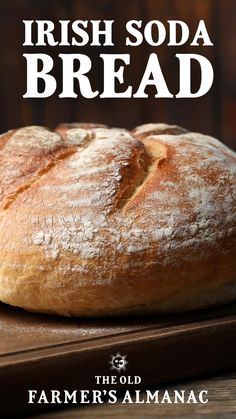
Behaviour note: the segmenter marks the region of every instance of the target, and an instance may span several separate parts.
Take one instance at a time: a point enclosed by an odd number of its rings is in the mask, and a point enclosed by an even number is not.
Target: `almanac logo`
[[[122,355],[118,352],[116,355],[112,355],[110,360],[109,363],[111,365],[110,369],[113,370],[117,370],[118,372],[125,371],[127,366],[128,362],[126,359],[127,355]]]
[[[96,389],[81,389],[81,388],[69,390],[65,389],[63,390],[53,389],[42,390],[32,389],[28,390],[28,404],[78,404],[82,405],[87,404],[98,404],[109,403],[113,404],[118,402],[122,404],[179,404],[189,403],[198,404],[204,404],[208,403],[208,390],[202,390],[197,392],[193,390],[177,389],[166,390],[162,389],[142,390],[137,388],[142,381],[141,376],[137,375],[134,376],[130,375],[117,374],[115,375],[98,375],[94,376]],[[110,355],[111,359],[109,362],[111,370],[116,370],[116,372],[126,371],[126,367],[128,363],[127,356],[118,352],[114,355]],[[118,390],[114,387],[117,385],[122,385],[125,391],[122,397],[118,394]],[[132,389],[130,386],[134,386]]]

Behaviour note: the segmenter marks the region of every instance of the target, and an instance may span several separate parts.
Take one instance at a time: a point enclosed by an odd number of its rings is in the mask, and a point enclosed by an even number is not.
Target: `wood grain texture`
[[[96,386],[94,375],[111,375],[109,360],[118,351],[126,355],[129,361],[127,375],[141,375],[143,384],[135,387],[146,389],[179,380],[214,372],[228,370],[236,367],[235,353],[236,349],[236,308],[234,304],[216,310],[165,317],[103,320],[72,320],[27,313],[1,304],[0,330],[1,336],[0,373],[0,416],[4,417],[41,409],[48,405],[27,405],[28,389],[34,389],[50,391],[50,389],[110,389],[109,386]],[[125,388],[118,385],[116,390],[121,391]]]
[[[168,0],[164,2],[160,0],[130,0],[126,3],[122,0],[113,1],[109,0],[94,1],[58,0],[52,4],[47,1],[19,0],[13,4],[7,0],[3,0],[1,4],[0,27],[0,37],[8,41],[1,43],[1,55],[4,59],[4,64],[0,68],[0,129],[2,133],[10,128],[34,124],[39,124],[53,127],[62,121],[84,120],[102,122],[112,126],[125,126],[130,128],[136,125],[151,121],[174,123],[185,126],[190,130],[206,133],[217,137],[235,149],[236,145],[236,128],[235,55],[235,25],[236,5],[233,0]],[[56,47],[37,48],[37,52],[49,53],[55,60],[54,74],[58,81],[57,94],[60,93],[61,75],[60,61],[56,58],[59,52],[88,54],[92,60],[91,81],[92,86],[102,90],[102,72],[98,57],[99,53],[131,53],[131,65],[125,71],[126,80],[137,88],[143,73],[148,55],[152,52],[158,53],[163,72],[173,93],[178,93],[178,65],[174,55],[178,52],[189,52],[205,55],[213,64],[215,75],[213,87],[207,95],[197,99],[109,99],[96,99],[90,100],[79,97],[75,99],[59,99],[56,94],[46,99],[22,99],[26,89],[26,65],[22,53],[36,52],[34,47],[23,48],[24,29],[22,23],[23,19],[50,19],[56,22],[60,19],[115,19],[114,34],[115,47],[104,48],[87,46],[79,49],[67,47],[63,49]],[[156,19],[165,22],[169,19],[182,19],[188,23],[192,37],[198,21],[203,18],[215,47],[191,47],[187,46],[172,48],[163,45],[157,48],[144,44],[139,47],[125,47],[125,24],[130,18],[146,21]],[[193,79],[199,79],[198,71],[193,67]]]
[[[218,57],[218,81],[222,100],[218,104],[220,112],[220,122],[222,134],[222,138],[227,138],[230,144],[235,144],[235,131],[236,133],[234,122],[236,119],[236,86],[235,79],[231,76],[236,73],[236,45],[231,41],[236,39],[236,25],[235,27],[236,11],[235,2],[232,0],[226,0],[226,2],[219,2],[218,34],[218,43],[220,50],[220,54]],[[224,57],[224,59],[220,61],[219,57]]]

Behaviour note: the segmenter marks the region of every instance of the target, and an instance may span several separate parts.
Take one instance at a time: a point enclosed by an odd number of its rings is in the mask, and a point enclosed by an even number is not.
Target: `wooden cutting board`
[[[145,389],[165,383],[208,373],[236,368],[236,303],[218,309],[170,316],[125,318],[88,320],[64,318],[54,316],[33,314],[0,303],[0,417],[31,412],[31,408],[38,410],[48,405],[28,405],[28,389],[46,390],[55,389],[100,389],[111,388],[111,386],[98,386],[95,382],[95,375],[116,375],[110,368],[111,356],[119,352],[127,357],[128,363],[125,375],[139,375],[143,381],[136,387]]]

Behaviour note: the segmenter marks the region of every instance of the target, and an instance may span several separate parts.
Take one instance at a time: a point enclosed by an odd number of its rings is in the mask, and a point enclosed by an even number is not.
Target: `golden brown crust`
[[[78,128],[86,129],[101,128],[108,128],[106,125],[94,123],[81,123],[75,122],[73,123],[62,123],[57,126],[55,130],[57,132],[61,135],[63,135],[68,130]]]
[[[147,124],[130,131],[86,124],[60,125],[55,133],[40,127],[26,127],[0,136],[0,300],[33,311],[51,312],[65,315],[94,316],[184,311],[232,301],[236,296],[236,155],[217,140],[200,134],[190,133],[179,127],[162,124]]]
[[[141,141],[147,137],[153,135],[158,135],[162,134],[175,135],[184,134],[188,132],[186,129],[175,125],[170,125],[162,123],[156,124],[158,123],[148,123],[150,124],[145,124],[137,127],[132,130],[132,135]]]

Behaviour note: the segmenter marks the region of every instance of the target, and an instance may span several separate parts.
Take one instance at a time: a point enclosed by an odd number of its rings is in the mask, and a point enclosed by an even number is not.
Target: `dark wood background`
[[[53,128],[59,121],[95,121],[117,126],[133,127],[138,124],[157,121],[179,124],[193,130],[216,136],[236,150],[236,0],[74,0],[2,0],[0,18],[1,57],[0,76],[0,131],[3,132],[10,128],[31,124],[43,124]],[[214,83],[210,92],[201,98],[195,99],[156,99],[152,97],[148,99],[86,99],[79,97],[75,99],[58,99],[61,87],[61,70],[57,56],[59,52],[79,52],[89,55],[93,63],[91,74],[92,85],[94,89],[102,90],[101,64],[97,58],[100,53],[131,53],[131,65],[126,71],[126,80],[137,88],[142,76],[148,56],[151,52],[157,52],[170,90],[174,93],[178,93],[178,66],[174,54],[182,52],[191,52],[205,55],[213,64],[215,75]],[[55,21],[62,19],[115,19],[114,34],[115,47],[104,48],[100,47],[66,48],[48,47],[41,48],[22,47],[24,32],[22,19],[49,19]],[[165,45],[157,48],[145,44],[139,47],[125,48],[125,23],[130,19],[139,19],[145,22],[155,19],[165,22],[169,19],[180,19],[188,23],[192,36],[200,18],[205,20],[214,47],[175,47],[169,48]],[[55,61],[54,74],[58,81],[57,93],[46,99],[23,99],[22,95],[26,92],[26,63],[21,54],[34,51],[51,54]],[[199,78],[195,68],[193,78]],[[154,91],[150,88],[149,93],[153,95]]]

